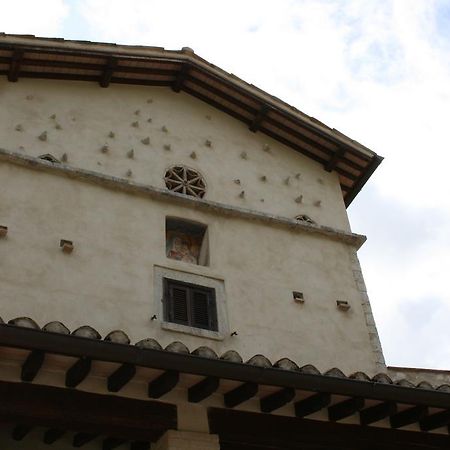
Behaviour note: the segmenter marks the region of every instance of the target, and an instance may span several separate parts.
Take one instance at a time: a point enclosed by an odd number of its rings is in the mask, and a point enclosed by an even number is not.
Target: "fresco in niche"
[[[199,264],[199,257],[202,241],[202,237],[200,236],[191,235],[177,231],[169,231],[168,229],[166,239],[166,256],[169,258],[194,264]]]

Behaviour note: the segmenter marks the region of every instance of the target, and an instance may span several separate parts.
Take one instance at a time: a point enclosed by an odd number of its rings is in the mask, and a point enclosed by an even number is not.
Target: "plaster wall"
[[[181,340],[192,350],[201,345],[208,345],[220,354],[229,349],[237,350],[245,360],[260,352],[273,361],[286,356],[301,365],[313,364],[323,371],[336,366],[348,374],[358,369],[373,374],[377,369],[358,288],[352,271],[354,250],[344,243],[322,236],[237,217],[223,216],[213,211],[201,211],[192,207],[125,193],[6,163],[0,163],[0,223],[9,227],[8,236],[0,241],[0,274],[1,316],[6,320],[20,316],[33,317],[41,326],[52,320],[62,320],[71,330],[88,323],[103,335],[114,329],[122,329],[130,335],[132,343],[149,336],[155,338],[164,346],[175,340]],[[230,331],[237,331],[237,336],[226,335],[222,341],[162,329],[161,320],[149,320],[155,312],[154,285],[155,266],[223,281],[226,297],[226,312]],[[205,267],[168,259],[165,255],[165,219],[168,215],[199,221],[209,226],[210,266]],[[60,239],[73,240],[75,248],[71,255],[63,253],[59,247]],[[292,291],[303,291],[306,300],[304,304],[293,302]],[[352,308],[346,312],[336,309],[336,300],[347,300]]]
[[[137,181],[158,187],[165,187],[163,177],[166,169],[173,164],[184,164],[200,171],[207,182],[206,199],[292,218],[300,214],[307,214],[319,224],[345,230],[350,230],[337,175],[325,171],[321,165],[262,134],[250,132],[246,125],[185,93],[177,94],[167,88],[120,85],[112,85],[107,89],[100,88],[97,83],[22,79],[15,84],[2,79],[0,83],[0,147],[12,151],[20,151],[33,157],[49,153],[60,159],[65,153],[68,159],[67,164]],[[126,153],[134,149],[134,158],[129,158]],[[109,148],[105,154],[101,150],[105,145]],[[238,195],[245,191],[243,199]]]

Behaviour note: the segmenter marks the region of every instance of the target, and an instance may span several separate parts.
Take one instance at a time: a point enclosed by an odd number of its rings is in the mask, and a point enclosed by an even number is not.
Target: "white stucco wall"
[[[207,184],[207,199],[293,218],[300,214],[307,214],[318,223],[349,231],[349,225],[336,173],[327,173],[321,165],[262,134],[250,132],[245,124],[184,93],[177,94],[167,88],[115,85],[103,90],[95,83],[20,79],[18,83],[9,83],[4,79],[0,79],[0,147],[34,156],[50,153],[60,159],[65,152],[68,157],[68,164],[125,178],[129,169],[133,172],[130,179],[164,188],[163,176],[167,166],[182,163],[198,170],[205,176]],[[134,149],[135,159],[127,158],[127,151]],[[47,131],[47,141],[42,141],[37,137]],[[100,152],[104,144],[110,148],[107,154]],[[144,145],[141,140],[150,137],[150,145]],[[211,140],[212,147],[205,146],[206,140]],[[239,198],[240,191],[245,191],[245,198]],[[294,201],[302,195],[302,204]],[[267,144],[270,148],[269,152],[263,150]],[[193,151],[197,159],[190,158]],[[268,181],[260,180],[264,175]],[[108,137],[112,130],[114,137]],[[244,151],[247,159],[242,158]]]
[[[0,210],[1,224],[9,227],[8,236],[0,241],[0,294],[2,299],[1,314],[5,320],[22,315],[32,317],[42,325],[51,320],[61,320],[71,329],[86,324],[92,325],[104,335],[114,329],[124,329],[134,342],[146,337],[154,337],[164,345],[180,339],[192,350],[201,345],[208,345],[220,353],[234,348],[246,359],[261,352],[274,362],[281,357],[288,357],[300,364],[314,364],[322,371],[338,365],[346,374],[358,369],[375,373],[375,364],[361,303],[361,298],[353,276],[349,245],[328,238],[242,218],[221,216],[214,212],[196,210],[190,207],[128,194],[3,162],[0,166]],[[159,319],[151,322],[150,317],[155,314],[153,276],[155,265],[224,281],[230,331],[238,331],[238,335],[219,341],[163,330]],[[203,267],[168,259],[165,255],[165,216],[181,217],[205,223],[209,229],[210,267]],[[72,254],[64,254],[59,247],[60,238],[72,240],[76,246]],[[348,300],[352,308],[346,313],[335,308],[337,299]],[[304,292],[306,302],[302,306],[291,299],[293,290]]]

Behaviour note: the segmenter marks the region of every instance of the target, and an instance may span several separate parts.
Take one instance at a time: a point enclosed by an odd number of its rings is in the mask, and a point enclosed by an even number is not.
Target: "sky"
[[[229,0],[225,2],[169,0],[1,0],[0,32],[80,40],[156,46],[175,50],[189,45],[200,56],[348,135],[384,157],[384,161],[348,209],[353,231],[369,236],[359,254],[387,365],[398,366],[450,369],[450,178],[448,171],[450,160],[450,0]]]

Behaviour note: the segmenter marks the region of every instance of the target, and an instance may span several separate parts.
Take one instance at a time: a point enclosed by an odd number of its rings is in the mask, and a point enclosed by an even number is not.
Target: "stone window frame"
[[[215,340],[224,340],[229,334],[229,328],[227,304],[224,280],[207,276],[155,265],[154,268],[154,281],[153,285],[154,291],[154,302],[153,307],[161,327],[164,330],[177,332]],[[166,321],[164,317],[164,307],[163,303],[164,289],[164,278],[172,280],[204,287],[214,289],[215,293],[217,317],[217,331],[202,329]]]

